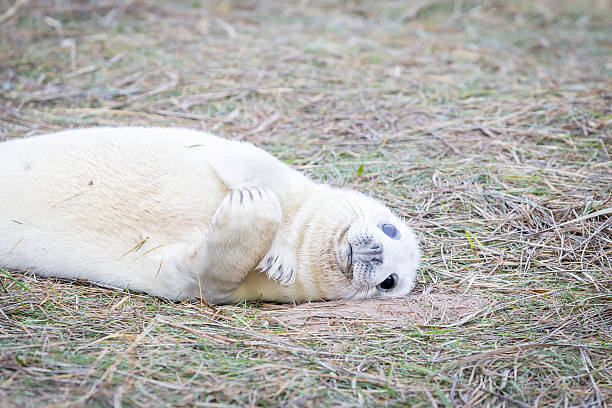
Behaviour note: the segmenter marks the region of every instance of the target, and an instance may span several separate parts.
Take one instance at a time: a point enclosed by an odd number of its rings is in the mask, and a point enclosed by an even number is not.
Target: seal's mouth
[[[337,242],[338,254],[338,260],[336,264],[338,268],[343,272],[347,280],[351,281],[353,278],[353,248],[351,244],[348,239],[348,232],[352,225],[353,224],[348,224],[343,230]]]
[[[348,244],[348,248],[347,267],[347,272],[350,271],[350,270],[352,266],[353,256],[353,251],[352,246],[349,242]]]

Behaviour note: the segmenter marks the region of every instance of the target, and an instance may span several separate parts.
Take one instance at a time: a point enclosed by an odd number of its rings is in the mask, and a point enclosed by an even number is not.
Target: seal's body
[[[106,286],[134,289],[174,300],[200,297],[218,304],[243,300],[294,301],[404,295],[412,289],[420,256],[415,236],[408,226],[377,201],[358,193],[315,183],[263,151],[247,143],[222,139],[207,133],[184,129],[127,127],[78,129],[0,143],[0,266],[13,269],[31,270],[38,275],[86,279]]]

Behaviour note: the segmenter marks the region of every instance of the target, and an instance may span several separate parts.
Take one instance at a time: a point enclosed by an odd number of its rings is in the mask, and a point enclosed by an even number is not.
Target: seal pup
[[[200,297],[214,303],[230,303],[245,300],[277,301],[281,302],[405,295],[413,288],[420,259],[419,247],[414,232],[383,204],[360,193],[316,183],[250,143],[223,139],[205,132],[173,128],[117,127],[68,130],[24,139],[13,139],[0,144],[0,267],[30,271],[42,276],[85,279],[109,287],[134,289],[172,300]]]

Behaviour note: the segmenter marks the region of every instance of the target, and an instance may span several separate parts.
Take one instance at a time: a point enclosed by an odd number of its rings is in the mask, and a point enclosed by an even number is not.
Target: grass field
[[[129,124],[195,127],[254,142],[318,180],[370,192],[404,215],[420,236],[424,255],[417,287],[410,297],[395,300],[347,301],[295,305],[243,304],[212,309],[196,303],[173,303],[137,293],[117,292],[82,283],[38,278],[24,271],[0,270],[0,407],[80,406],[95,407],[227,406],[489,406],[493,407],[612,406],[612,2],[576,0],[277,1],[131,0],[70,1],[0,0],[0,140],[72,127]]]

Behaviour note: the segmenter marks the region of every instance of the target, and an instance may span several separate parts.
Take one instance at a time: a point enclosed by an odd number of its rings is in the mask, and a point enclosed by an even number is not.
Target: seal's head
[[[324,185],[306,185],[303,190],[290,196],[292,203],[285,208],[285,244],[295,256],[295,281],[283,284],[268,278],[266,274],[256,271],[249,274],[240,286],[232,295],[232,300],[300,301],[346,299],[361,299],[375,297],[397,297],[407,295],[414,286],[420,259],[418,242],[412,229],[381,202],[357,192],[349,190],[334,189]]]
[[[320,248],[319,259],[330,261],[325,278],[329,293],[325,294],[326,298],[346,298],[359,299],[373,297],[396,297],[408,294],[414,286],[416,279],[416,274],[420,261],[420,253],[418,241],[412,229],[388,208],[377,200],[353,191],[337,190],[338,199],[328,203],[325,213],[329,224],[321,228],[328,229],[328,236],[333,237],[328,248]]]

